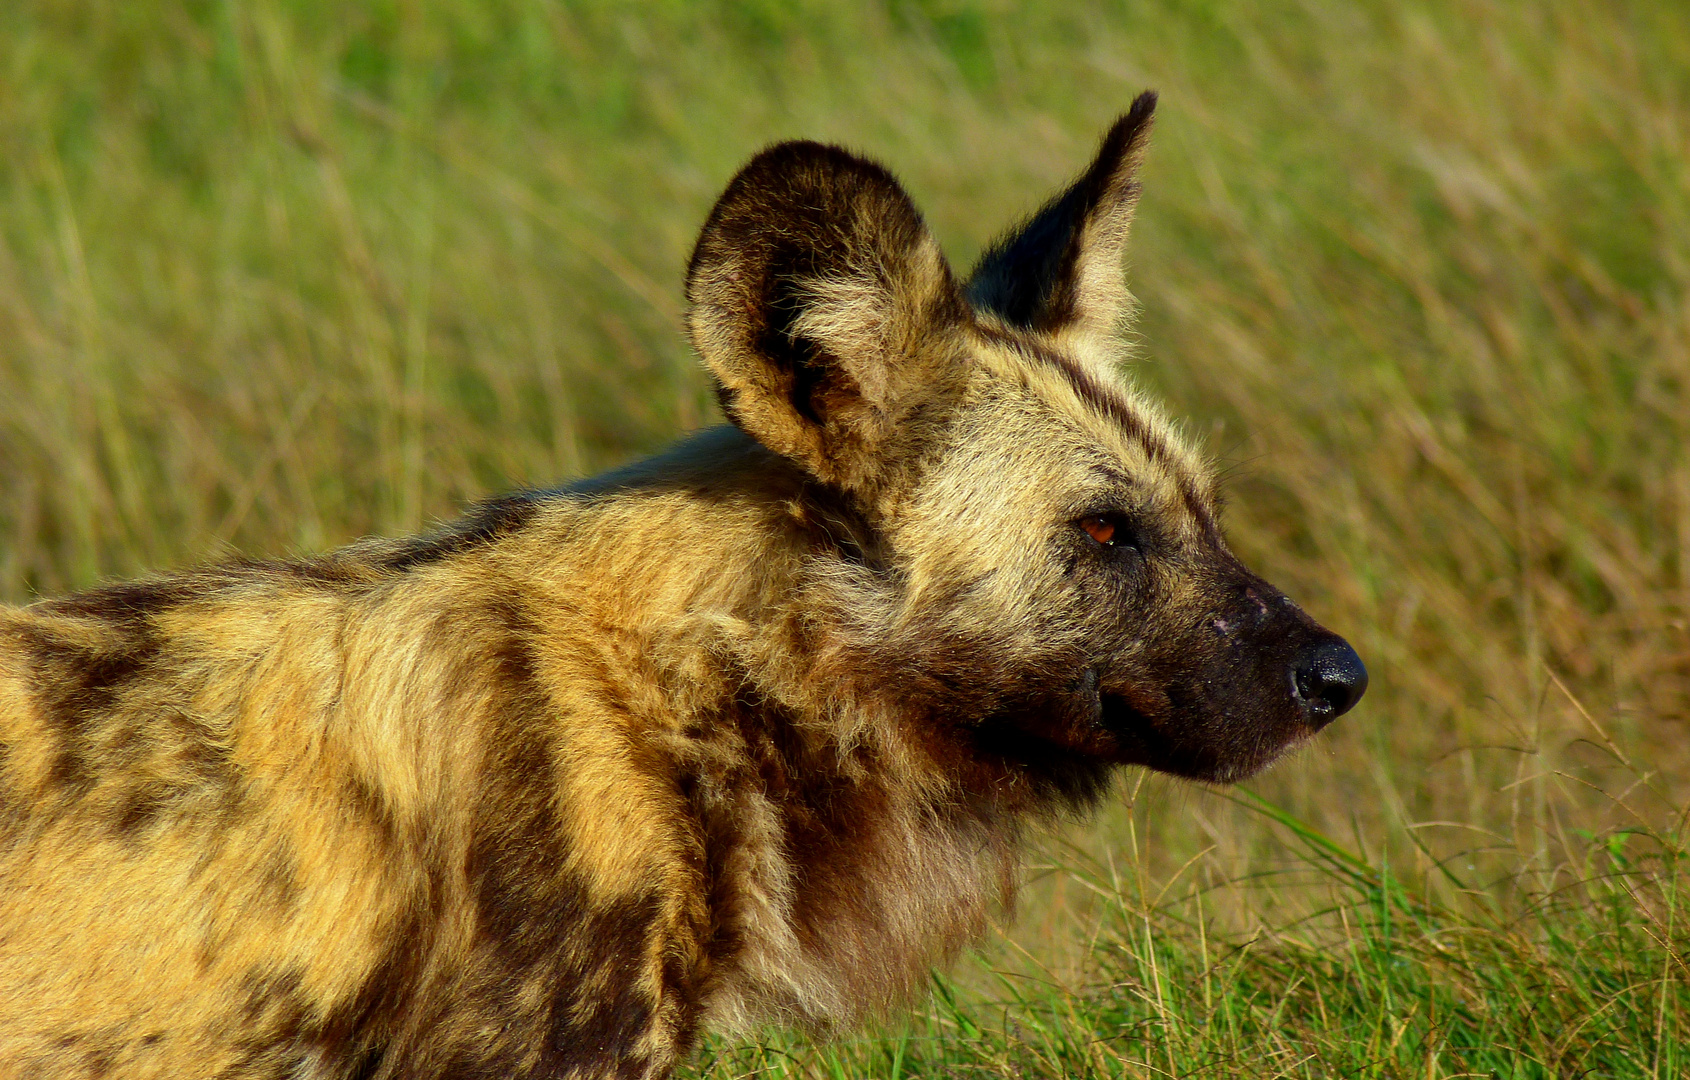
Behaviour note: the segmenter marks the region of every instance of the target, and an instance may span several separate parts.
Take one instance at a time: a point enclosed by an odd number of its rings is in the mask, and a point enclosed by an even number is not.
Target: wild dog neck
[[[1074,661],[1051,659],[1072,634],[1002,590],[1027,576],[1012,564],[971,577],[907,546],[927,544],[962,550],[967,538],[933,535],[917,504],[871,516],[856,501],[731,427],[704,431],[658,458],[571,489],[571,496],[591,498],[592,512],[575,526],[596,535],[586,548],[596,558],[612,550],[627,576],[562,574],[571,587],[606,591],[596,608],[642,642],[636,651],[659,669],[674,672],[665,694],[698,694],[699,655],[730,657],[744,685],[719,680],[711,694],[771,710],[773,722],[793,723],[813,750],[828,746],[842,760],[866,752],[936,809],[970,803],[973,813],[989,816],[1079,809],[1102,789],[1111,761],[1096,742],[1096,687]],[[1048,639],[1038,651],[994,645],[1005,632],[1022,639],[1030,632]],[[1062,729],[1065,740],[1054,743],[1041,729]],[[905,493],[902,502],[919,504],[929,497]],[[935,484],[954,487],[955,477],[938,476]]]

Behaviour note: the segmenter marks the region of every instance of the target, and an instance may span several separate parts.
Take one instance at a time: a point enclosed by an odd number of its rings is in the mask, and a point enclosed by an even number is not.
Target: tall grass
[[[0,594],[12,602],[239,551],[276,554],[416,528],[493,489],[551,482],[642,453],[715,417],[708,386],[679,336],[680,267],[699,221],[735,166],[766,141],[800,134],[859,146],[900,171],[959,264],[1081,165],[1106,122],[1144,85],[1164,93],[1128,275],[1142,305],[1135,376],[1157,387],[1226,469],[1231,537],[1246,559],[1359,647],[1374,679],[1362,708],[1240,797],[1140,777],[1099,823],[1058,837],[1009,937],[904,1037],[828,1050],[781,1041],[790,1068],[815,1075],[957,1070],[1228,1076],[1675,1075],[1682,1062],[1681,810],[1690,798],[1690,8],[1668,2],[1112,2],[1019,6],[997,1],[569,4],[530,0],[246,0],[21,0],[0,6]],[[719,1048],[710,1076],[737,1075],[774,1051]]]
[[[712,1080],[749,1076],[1238,1078],[1461,1077],[1557,1080],[1566,1077],[1680,1077],[1690,1068],[1690,1032],[1683,964],[1686,946],[1681,835],[1614,833],[1581,852],[1581,878],[1506,915],[1489,903],[1454,906],[1270,805],[1241,799],[1279,823],[1318,881],[1327,903],[1319,922],[1261,927],[1248,936],[1213,934],[1209,889],[1188,882],[1151,884],[1119,867],[1094,866],[1082,878],[1108,900],[1090,942],[1085,979],[1004,973],[992,993],[967,995],[940,978],[931,1005],[890,1033],[817,1045],[779,1036],[749,1043],[715,1042],[702,1056],[695,1075]]]

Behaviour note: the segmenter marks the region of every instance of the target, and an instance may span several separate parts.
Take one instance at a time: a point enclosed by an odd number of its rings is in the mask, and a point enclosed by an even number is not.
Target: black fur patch
[[[168,786],[155,782],[146,782],[134,785],[125,795],[113,825],[120,837],[131,838],[144,831],[157,820],[170,803],[172,792]]]
[[[385,568],[396,571],[405,571],[435,563],[491,542],[520,530],[535,517],[539,509],[538,496],[524,493],[515,493],[488,500],[473,508],[463,520],[434,534],[410,540],[396,553],[386,560]]]
[[[128,628],[139,628],[159,614],[173,607],[203,598],[207,591],[204,583],[191,577],[159,580],[113,583],[67,597],[46,601],[35,606],[34,610],[44,614],[99,620]]]
[[[330,1058],[348,1064],[352,1080],[366,1080],[379,1074],[391,1050],[390,1044],[403,1017],[419,1008],[420,977],[428,962],[440,916],[441,887],[432,879],[412,901],[406,914],[386,928],[381,957],[371,970],[358,994],[333,1011],[307,1034],[306,1042],[323,1050]]]
[[[21,632],[35,676],[35,684],[41,688],[39,701],[44,719],[58,736],[58,746],[48,779],[56,787],[75,798],[92,789],[102,764],[99,743],[125,720],[114,716],[118,699],[128,684],[142,677],[159,650],[159,643],[146,627],[134,627],[106,649],[92,648],[32,627]]]
[[[642,898],[588,909],[577,926],[583,941],[594,943],[597,953],[589,957],[578,953],[564,967],[553,1034],[556,1068],[565,1075],[572,1069],[586,1070],[605,1062],[619,1062],[631,1072],[640,1050],[640,1044],[654,1020],[654,1003],[640,983],[652,930],[661,911],[657,893]]]
[[[400,840],[399,827],[392,808],[381,791],[374,787],[361,776],[353,775],[343,790],[343,801],[355,819],[371,823],[385,850],[397,853]]]

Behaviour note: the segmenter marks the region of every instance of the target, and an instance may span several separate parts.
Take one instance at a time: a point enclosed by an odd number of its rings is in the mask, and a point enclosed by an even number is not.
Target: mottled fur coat
[[[907,997],[1011,896],[1025,827],[1092,803],[1124,763],[1220,782],[1254,772],[1355,702],[1366,676],[1353,652],[1228,552],[1205,464],[1116,372],[1116,334],[1129,306],[1119,267],[1155,98],[1146,93],[1110,131],[1086,173],[957,280],[903,189],[885,169],[834,147],[798,142],[763,151],[732,181],[705,226],[688,271],[689,329],[732,425],[702,432],[662,456],[565,489],[497,498],[435,536],[363,542],[318,559],[225,565],[0,611],[0,1076],[326,1080],[663,1077],[701,1034],[774,1020],[832,1028]]]

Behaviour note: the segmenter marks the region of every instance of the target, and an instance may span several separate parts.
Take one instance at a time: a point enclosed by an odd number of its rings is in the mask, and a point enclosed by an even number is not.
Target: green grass
[[[1081,166],[1106,123],[1145,85],[1163,92],[1128,276],[1142,304],[1135,376],[1161,392],[1226,469],[1229,531],[1244,558],[1357,645],[1374,680],[1360,709],[1239,797],[1137,776],[1097,824],[1063,831],[1007,930],[904,1035],[819,1046],[782,1035],[763,1050],[714,1047],[708,1075],[933,1076],[974,1072],[1167,1076],[1676,1076],[1685,1054],[1679,815],[1690,802],[1690,8],[1670,2],[1149,2],[654,3],[17,0],[0,6],[0,595],[11,602],[239,552],[278,554],[418,528],[495,489],[554,481],[630,458],[716,417],[709,388],[679,335],[680,271],[698,224],[733,169],[764,142],[794,135],[839,140],[885,159],[904,178],[959,264]]]
[[[1634,832],[1612,833],[1592,848],[1582,876],[1505,912],[1485,890],[1463,885],[1471,903],[1453,907],[1268,804],[1243,799],[1283,826],[1308,867],[1319,872],[1327,904],[1316,919],[1232,936],[1213,935],[1203,888],[1169,881],[1151,896],[1144,881],[1094,871],[1084,877],[1109,903],[1092,939],[1086,980],[1000,975],[994,992],[963,994],[941,977],[931,1005],[892,1033],[816,1046],[778,1036],[752,1045],[713,1043],[696,1075],[717,1080],[735,1077],[1341,1077],[1679,1077],[1690,1067],[1683,962],[1686,935],[1678,840]]]

